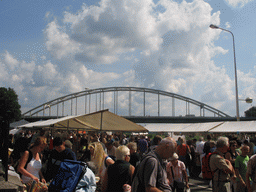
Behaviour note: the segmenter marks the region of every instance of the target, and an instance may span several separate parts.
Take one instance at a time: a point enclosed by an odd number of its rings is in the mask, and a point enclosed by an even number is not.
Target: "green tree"
[[[256,117],[256,107],[252,107],[246,111],[245,112],[245,117]]]
[[[3,118],[9,118],[10,123],[21,119],[21,111],[20,109],[21,107],[18,102],[18,96],[14,90],[15,89],[10,88],[0,87],[0,116]]]

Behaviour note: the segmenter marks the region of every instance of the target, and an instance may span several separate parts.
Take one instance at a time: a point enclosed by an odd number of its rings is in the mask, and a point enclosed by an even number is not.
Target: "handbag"
[[[184,181],[183,182],[183,177],[181,182],[179,181],[174,180],[174,181],[173,183],[175,190],[176,188],[180,189],[184,189],[186,185]],[[173,179],[174,179],[174,175],[173,168],[171,165],[172,176],[173,174]]]
[[[182,182],[174,180],[174,188],[183,189],[185,188],[185,184],[182,180]]]

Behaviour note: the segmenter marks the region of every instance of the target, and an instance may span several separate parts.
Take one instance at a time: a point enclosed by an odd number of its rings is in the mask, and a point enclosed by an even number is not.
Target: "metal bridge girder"
[[[144,94],[144,103],[143,101],[144,107],[144,117],[145,115],[145,95],[146,93],[157,94],[158,96],[158,116],[160,116],[160,96],[172,97],[172,105],[174,108],[174,99],[182,100],[182,101],[186,102],[186,105],[188,105],[188,112],[189,110],[189,104],[192,104],[197,106],[200,107],[200,116],[201,114],[201,109],[209,111],[218,116],[223,117],[230,117],[230,116],[221,111],[210,106],[206,104],[187,97],[173,93],[154,89],[137,87],[106,87],[108,88],[87,89],[84,91],[79,92],[66,95],[47,102],[40,105],[24,113],[23,116],[32,116],[41,112],[45,110],[45,106],[54,106],[59,104],[62,103],[63,107],[65,101],[71,100],[71,106],[72,104],[72,99],[76,98],[76,103],[78,97],[83,97],[83,95],[86,99],[89,94],[89,100],[91,95],[100,93],[100,103],[102,97],[103,98],[102,104],[103,102],[103,110],[104,108],[104,93],[109,92],[113,92],[114,94],[114,110],[117,111],[118,95],[117,93],[121,91],[124,92],[126,91],[129,92],[129,114],[131,117],[131,92],[140,92]],[[173,108],[172,116],[176,114]],[[89,102],[89,112],[90,110],[90,100]],[[85,111],[87,110],[85,105]],[[100,110],[101,108],[101,104],[100,105]]]

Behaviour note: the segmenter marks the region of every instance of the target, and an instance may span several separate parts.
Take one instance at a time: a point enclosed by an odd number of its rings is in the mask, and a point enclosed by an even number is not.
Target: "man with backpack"
[[[49,181],[53,179],[57,173],[61,162],[65,160],[63,159],[76,160],[76,156],[74,152],[69,148],[65,147],[65,141],[63,138],[59,137],[55,137],[53,141],[53,143],[54,149],[51,151],[49,159],[47,164],[47,168],[46,175],[47,175],[46,180]]]
[[[168,183],[166,168],[166,165],[163,160],[168,158],[171,157],[176,150],[177,145],[176,141],[172,138],[170,137],[166,137],[168,138],[163,139],[155,149],[155,150],[151,151],[148,153],[143,157],[142,158],[141,162],[138,166],[137,172],[132,184],[132,192],[141,192],[156,191],[156,192],[160,191],[171,192],[172,190]]]
[[[213,192],[230,192],[230,180],[235,174],[234,168],[233,167],[230,161],[224,158],[224,155],[227,151],[229,147],[229,139],[226,137],[219,137],[217,141],[216,147],[217,147],[215,151],[217,153],[212,154],[209,160],[209,162],[210,168],[213,173]]]

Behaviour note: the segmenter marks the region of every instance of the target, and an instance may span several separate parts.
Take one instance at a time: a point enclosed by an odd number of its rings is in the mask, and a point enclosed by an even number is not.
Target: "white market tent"
[[[84,115],[76,116],[69,116],[57,119],[51,119],[44,121],[39,121],[27,124],[18,127],[29,129],[34,129],[38,128],[51,129],[49,128],[56,129],[76,129],[88,131],[115,131],[138,132],[145,132],[149,131],[142,126],[132,122],[122,117],[110,112],[107,110],[102,110],[104,111],[99,111],[97,112]]]
[[[245,132],[250,133],[256,132],[256,121],[237,121],[239,122],[233,121],[229,121],[231,122],[226,122],[211,130],[208,131],[213,133],[220,132],[230,132],[228,133],[232,132],[241,133]]]
[[[22,120],[11,123],[10,126],[9,134],[13,134],[14,135],[18,133],[23,129],[20,128],[16,128],[19,126],[26,124],[30,123],[29,122],[23,119]]]
[[[203,123],[199,123],[175,124],[170,123],[170,124],[163,123],[151,124],[141,124],[150,132],[176,132],[180,133],[197,132],[209,132],[216,133],[227,132],[231,133],[244,132],[256,132],[256,121],[228,121],[226,122],[215,122]]]

